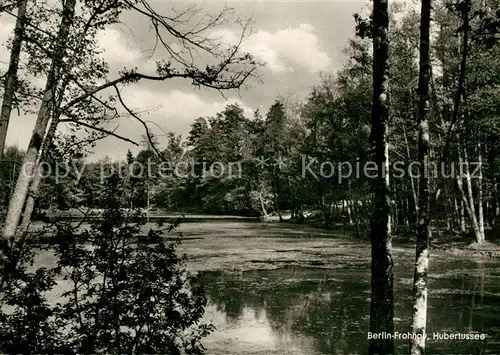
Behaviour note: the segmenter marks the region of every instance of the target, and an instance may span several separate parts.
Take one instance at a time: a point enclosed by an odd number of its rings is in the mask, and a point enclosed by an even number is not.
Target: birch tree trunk
[[[370,231],[371,247],[371,284],[370,329],[371,334],[393,334],[394,328],[393,318],[394,314],[393,275],[392,244],[390,232],[390,191],[388,175],[387,139],[389,110],[388,103],[388,28],[389,24],[388,13],[388,0],[374,0],[373,7],[373,51],[374,55],[373,66],[372,126],[370,140],[374,149],[374,160],[378,168],[378,176],[374,179],[375,201]],[[394,354],[394,340],[390,337],[382,337],[369,339],[369,354]]]
[[[460,201],[460,229],[462,233],[465,233],[466,231],[465,214],[465,208],[462,198]]]
[[[409,169],[408,173],[410,185],[411,189],[414,215],[415,225],[419,224],[418,223],[417,218],[418,220],[418,199],[414,181],[413,179],[413,175]],[[406,148],[407,156],[408,160],[411,161],[411,156],[408,141],[405,127],[403,126],[403,131]]]
[[[58,120],[54,117],[51,123],[47,134],[44,140],[41,150],[40,156],[37,162],[35,173],[30,185],[25,207],[24,209],[23,216],[20,227],[20,233],[24,233],[28,230],[33,212],[37,196],[42,178],[43,173],[43,169],[40,163],[42,162],[49,146],[55,134],[57,128]]]
[[[475,216],[476,216],[476,212],[475,207],[473,191],[472,187],[472,183],[469,166],[469,161],[468,156],[467,147],[463,147],[463,165],[465,180],[466,180],[467,196],[470,209],[474,215]],[[479,223],[478,225],[478,230],[479,228]],[[477,217],[476,220],[477,222]]]
[[[388,219],[388,234],[391,235],[393,230],[393,218],[394,218],[393,214],[391,194],[390,186],[390,179],[389,168],[390,164],[389,157],[389,144],[387,141],[387,133],[386,135],[386,140],[384,156],[385,156],[385,160],[384,164],[385,164],[384,170],[385,174],[385,185],[388,187],[389,191],[389,203],[390,205]],[[389,94],[388,90],[387,92],[387,96]]]
[[[69,84],[71,79],[70,73],[76,62],[82,54],[85,45],[84,42],[85,37],[89,28],[87,25],[86,28],[81,34],[74,48],[75,49],[72,56],[67,62],[64,68],[59,68],[60,74],[62,79],[60,87],[58,88],[59,94],[53,101],[52,119],[45,138],[39,153],[39,158],[36,165],[35,174],[31,182],[26,202],[20,227],[21,234],[22,233],[26,232],[29,226],[33,212],[35,203],[42,177],[43,170],[39,165],[47,154],[47,151],[54,138],[59,122],[61,114],[60,110],[65,91]],[[148,190],[148,207],[149,205],[149,188]],[[149,211],[148,213],[148,223],[149,221]]]
[[[473,196],[472,181],[469,166],[468,154],[466,148],[463,149],[464,159],[463,164],[464,166],[466,183],[468,200],[469,210],[469,214],[473,228],[474,233],[476,240],[476,242],[480,244],[484,242],[484,238],[480,228],[480,223],[478,220],[475,209],[474,194]]]
[[[483,182],[482,165],[482,159],[481,146],[479,142],[477,146],[478,168],[478,180],[477,184],[478,194],[478,214],[479,230],[481,237],[482,242],[486,241],[485,240],[484,218],[483,207],[483,190],[482,186]]]
[[[460,143],[460,138],[458,138],[458,148],[459,170],[459,174],[457,177],[457,187],[460,193],[462,199],[462,203],[465,210],[469,218],[473,232],[477,242],[480,243],[481,241],[480,233],[478,224],[477,220],[473,206],[473,199],[467,197],[463,187],[463,180],[464,176],[466,177],[467,173],[464,173],[464,167],[467,168],[467,162],[464,162],[462,155],[462,149]],[[472,200],[472,207],[470,204]]]
[[[8,129],[16,85],[20,54],[22,45],[26,22],[26,9],[28,0],[20,0],[18,6],[18,12],[12,45],[8,70],[6,74],[4,88],[4,92],[0,116],[0,164],[3,159],[3,155]]]
[[[498,226],[497,219],[498,215],[500,214],[500,209],[499,211],[500,205],[498,199],[498,183],[494,181],[493,186],[493,192],[492,209],[492,213],[493,215],[492,220],[492,224],[496,230]]]
[[[451,207],[449,207],[453,205],[451,203],[451,199],[448,194],[447,204],[445,209],[446,217],[446,229],[448,233],[452,232],[452,214]]]
[[[35,167],[50,118],[50,113],[53,108],[55,99],[55,94],[59,78],[59,73],[62,67],[66,51],[70,28],[73,22],[75,11],[76,0],[67,0],[64,4],[61,23],[54,48],[52,62],[48,74],[43,98],[29,144],[28,148],[23,160],[23,166],[18,178],[14,192],[9,202],[9,206],[3,233],[4,238],[9,239],[15,236],[24,204],[26,200],[31,179],[35,171]]]
[[[428,116],[430,103],[429,90],[429,55],[431,0],[422,0],[421,5],[419,85],[419,108],[418,123],[419,131],[418,156],[420,168],[418,222],[416,245],[416,255],[413,290],[413,301],[411,327],[413,336],[410,340],[410,354],[415,355],[425,354],[427,307],[429,250],[430,228],[430,217],[429,182],[427,169],[429,160],[429,127]]]
[[[261,191],[259,191],[259,198],[264,218],[267,220],[269,217],[268,213],[267,213]]]
[[[462,205],[458,202],[456,197],[453,198],[454,203],[455,217],[455,225],[459,227],[462,232],[462,213],[461,209]],[[465,223],[463,226],[464,230],[465,228]]]

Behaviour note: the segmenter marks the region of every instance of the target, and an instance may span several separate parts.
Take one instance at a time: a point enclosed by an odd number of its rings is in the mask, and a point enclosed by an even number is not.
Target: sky
[[[224,6],[232,7],[239,18],[253,18],[252,32],[242,45],[242,50],[251,54],[257,59],[267,64],[258,71],[263,82],[249,81],[249,88],[239,91],[225,92],[224,96],[213,90],[195,88],[188,82],[178,79],[159,83],[141,82],[126,87],[123,92],[124,99],[135,111],[147,111],[143,118],[154,123],[149,124],[153,133],[157,134],[161,146],[163,132],[172,131],[187,137],[192,122],[199,117],[210,117],[223,110],[227,104],[238,103],[251,118],[255,110],[265,113],[278,95],[293,95],[305,98],[313,85],[318,84],[320,72],[332,73],[341,67],[345,59],[343,50],[354,33],[353,14],[366,9],[367,1],[355,1],[325,0],[320,2],[302,1],[239,1],[222,2],[218,1],[152,1],[152,5],[158,13],[171,14],[172,8],[181,9],[189,4],[195,4],[205,12],[216,13]],[[123,24],[103,31],[99,37],[99,44],[104,51],[102,55],[112,67],[110,78],[116,77],[119,70],[125,67],[138,67],[143,71],[152,73],[154,60],[149,55],[154,37],[145,18],[133,13],[125,13],[122,18]],[[35,121],[35,116],[18,116],[14,114],[10,123],[7,144],[26,149]],[[124,158],[128,148],[136,150],[132,144],[110,137],[98,142],[93,159],[105,157]],[[121,118],[111,126],[119,134],[139,142],[144,131],[141,125],[130,118]],[[2,44],[0,51],[0,64],[4,70],[10,55],[4,45],[12,32],[14,19],[5,14],[0,17],[0,40]],[[216,30],[218,35],[229,43],[235,40],[239,35],[235,27],[228,24]]]

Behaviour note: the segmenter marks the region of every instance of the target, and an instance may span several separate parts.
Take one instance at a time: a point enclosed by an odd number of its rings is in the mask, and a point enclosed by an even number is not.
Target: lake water
[[[219,330],[209,338],[211,354],[227,354],[230,348],[234,354],[366,354],[370,288],[368,270],[345,270],[310,268],[291,266],[272,270],[255,270],[236,275],[229,275],[223,272],[211,272],[204,275],[207,295],[211,305],[205,318],[213,320]],[[434,264],[443,274],[431,278],[429,285],[428,331],[430,338],[427,345],[429,354],[500,354],[500,265],[464,261]],[[402,333],[407,332],[411,312],[411,272],[402,272],[397,275],[395,295],[395,329]],[[433,333],[481,333],[488,337],[483,341],[432,340]],[[399,353],[407,353],[408,340],[396,341]]]
[[[218,328],[205,342],[210,354],[301,354],[308,355],[331,354],[366,354],[368,346],[369,301],[370,293],[370,244],[337,235],[328,235],[323,231],[279,224],[241,224],[184,225],[184,236],[197,235],[196,231],[204,230],[201,240],[186,241],[183,247],[198,270],[205,270],[202,278],[209,302],[205,318]],[[500,354],[500,260],[453,256],[449,253],[432,251],[430,261],[427,354]],[[395,330],[401,333],[408,333],[411,314],[411,297],[414,251],[412,247],[395,245],[394,250],[395,274]],[[433,339],[433,333],[443,334],[462,333],[486,334],[485,341]],[[396,344],[398,353],[408,354],[408,340],[398,340]]]
[[[180,251],[187,254],[189,268],[195,272],[201,272],[209,304],[206,310],[205,321],[212,322],[218,329],[204,341],[209,355],[244,354],[276,355],[366,354],[368,347],[367,337],[369,317],[370,277],[370,247],[368,242],[351,239],[340,231],[328,231],[283,223],[226,222],[216,223],[184,223],[174,232],[184,237]],[[500,354],[500,260],[453,256],[448,253],[432,251],[430,262],[428,320],[427,354]],[[407,334],[410,321],[414,250],[410,247],[396,244],[394,248],[395,276],[395,331]],[[486,334],[483,341],[433,339],[433,332],[441,334],[464,333]],[[408,340],[396,340],[398,353],[408,354]],[[49,259],[40,262],[50,264]]]

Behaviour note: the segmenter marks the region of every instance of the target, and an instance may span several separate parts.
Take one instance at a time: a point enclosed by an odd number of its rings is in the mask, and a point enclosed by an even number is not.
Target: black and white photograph
[[[318,355],[464,354],[500,355],[500,0],[0,0],[0,354]]]

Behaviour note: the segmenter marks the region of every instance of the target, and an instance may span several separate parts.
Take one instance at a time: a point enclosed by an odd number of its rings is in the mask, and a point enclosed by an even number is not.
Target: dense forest
[[[374,332],[393,332],[393,313],[391,239],[417,241],[412,326],[414,334],[426,333],[428,247],[443,238],[462,239],[475,246],[488,246],[500,233],[500,59],[499,33],[500,3],[496,0],[422,1],[421,7],[413,9],[381,0],[374,0],[371,14],[355,14],[355,33],[344,50],[346,60],[337,72],[323,72],[305,98],[292,93],[279,95],[265,113],[256,109],[250,118],[238,104],[229,104],[213,117],[193,117],[189,136],[183,137],[176,132],[152,133],[146,124],[140,147],[119,153],[121,158],[90,159],[95,143],[105,135],[128,141],[105,127],[116,116],[116,106],[144,124],[140,114],[132,111],[122,99],[118,86],[149,80],[160,81],[175,78],[192,80],[194,85],[220,90],[238,89],[262,64],[247,54],[211,46],[195,32],[174,30],[180,19],[167,20],[140,1],[105,1],[100,5],[82,2],[83,13],[75,15],[75,0],[66,0],[60,13],[44,5],[29,5],[30,1],[7,1],[0,11],[17,12],[18,20],[10,48],[11,56],[9,67],[2,77],[3,96],[0,156],[1,210],[5,239],[16,237],[30,221],[47,221],[65,211],[104,210],[109,208],[110,186],[106,181],[118,174],[122,182],[121,201],[114,201],[125,209],[139,208],[149,214],[190,213],[260,217],[264,220],[318,225],[326,229],[347,228],[355,235],[372,241],[372,296],[370,329]],[[94,50],[96,31],[116,22],[124,10],[138,11],[182,43],[204,51],[220,62],[204,69],[188,62],[163,41],[161,31],[157,30],[158,41],[170,51],[172,57],[158,63],[156,77],[140,73],[135,69],[123,71],[118,79],[109,79],[106,65]],[[11,109],[39,115],[28,147],[4,147]],[[42,72],[47,81],[44,91],[31,86],[26,78],[16,76],[22,41],[27,73],[35,77]],[[393,341],[370,341],[370,353],[393,353]],[[425,350],[425,342],[412,342],[411,353],[420,354]],[[49,18],[53,34],[37,27]],[[24,175],[26,164],[43,179]],[[219,18],[214,16],[205,26],[216,25]],[[59,131],[58,124],[70,127]]]

